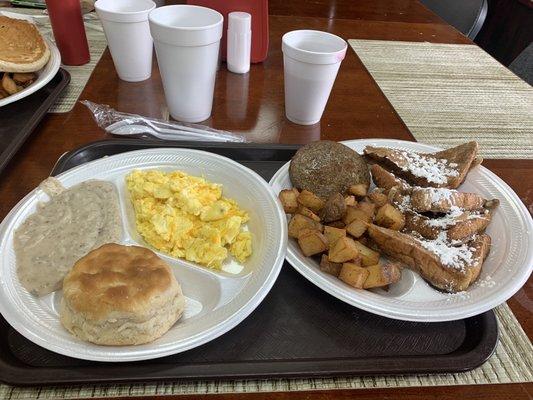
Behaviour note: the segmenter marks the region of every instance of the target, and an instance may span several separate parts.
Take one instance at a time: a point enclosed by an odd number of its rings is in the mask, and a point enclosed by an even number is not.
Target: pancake
[[[27,21],[0,16],[0,71],[7,72],[17,72],[21,73],[38,71],[44,67],[50,58],[50,51],[46,43],[35,26]]]

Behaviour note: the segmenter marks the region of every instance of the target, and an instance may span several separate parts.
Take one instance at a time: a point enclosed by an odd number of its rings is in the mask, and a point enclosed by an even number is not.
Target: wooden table
[[[346,38],[417,41],[468,44],[472,42],[415,0],[270,0],[270,49],[267,61],[253,66],[248,76],[241,76],[228,73],[223,65],[218,73],[213,113],[206,124],[217,128],[242,132],[255,142],[306,143],[320,138],[334,140],[362,138],[391,138],[415,140],[352,50],[348,50],[320,124],[310,127],[298,126],[287,121],[284,116],[283,79],[281,37],[283,33],[296,29],[315,29],[328,31]],[[95,140],[110,138],[107,134],[97,127],[86,108],[78,103],[71,113],[47,116],[3,173],[0,180],[0,218],[4,217],[15,204],[49,174],[58,157],[65,152]],[[389,397],[399,399],[445,399],[468,398],[529,399],[533,397],[533,383],[523,384],[489,385],[316,392],[299,392],[268,394],[251,394],[235,396],[243,399],[320,399],[332,397],[342,399],[357,396],[361,399]],[[162,85],[156,64],[150,80],[138,83],[126,83],[118,80],[109,52],[105,52],[80,98],[109,105],[121,111],[161,117],[164,102]],[[486,160],[483,164],[504,179],[519,195],[531,211],[533,211],[533,188],[528,184],[533,173],[533,160]],[[531,279],[508,303],[530,338],[533,334],[532,310],[533,284]],[[187,396],[186,399],[208,398],[206,396]],[[235,395],[224,395],[219,398],[230,399]]]

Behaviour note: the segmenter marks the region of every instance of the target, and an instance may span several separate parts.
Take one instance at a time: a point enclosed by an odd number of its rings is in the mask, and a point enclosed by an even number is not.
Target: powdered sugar
[[[454,192],[457,193],[457,191],[449,189],[441,188],[423,188],[425,189],[421,189],[425,191],[429,194],[429,200],[433,203],[440,203],[444,201],[451,203],[452,201],[452,195]]]
[[[479,287],[482,288],[494,288],[497,284],[489,274],[485,277],[477,280],[472,284],[471,288]],[[447,297],[446,301],[453,301],[458,298],[461,300],[467,300],[471,297],[470,293],[465,291],[453,293],[446,293]]]
[[[437,238],[433,240],[418,239],[422,246],[436,255],[440,260],[443,265],[459,270],[463,271],[467,265],[471,265],[474,261],[474,254],[475,248],[469,247],[468,244],[462,244],[458,246],[453,246],[447,241],[446,232],[440,232]]]
[[[469,293],[465,291],[461,291],[459,292],[453,293],[449,293],[445,294],[447,295],[446,301],[449,302],[453,301],[457,298],[459,298],[461,300],[467,300],[471,297]]]
[[[399,210],[403,212],[411,211],[411,199],[409,195],[402,195],[401,197],[401,201],[395,201],[395,203]]]
[[[462,209],[456,206],[452,206],[449,212],[444,216],[440,218],[432,219],[427,219],[427,225],[432,227],[445,229],[451,226],[455,225],[462,220],[485,219],[488,214],[488,210],[484,210],[480,212],[476,212],[466,213],[469,215],[465,215],[465,210]]]
[[[415,176],[423,178],[430,182],[437,184],[446,184],[449,177],[459,176],[459,172],[452,168],[458,167],[456,163],[450,163],[444,159],[439,159],[428,156],[421,156],[417,153],[404,151],[398,151],[397,154],[401,156],[405,161],[403,165],[399,165],[402,170],[409,172]]]
[[[459,218],[464,214],[464,211],[460,208],[456,206],[452,206],[450,209],[450,212],[443,217],[434,219],[427,219],[427,225],[432,227],[441,228],[445,229],[457,223]]]
[[[472,220],[472,219],[485,218],[488,216],[489,212],[489,210],[486,210],[485,208],[485,210],[468,215],[467,219]]]
[[[491,288],[495,286],[496,286],[496,282],[494,281],[490,275],[488,275],[482,279],[477,280],[474,284],[478,286],[484,288],[486,287]]]

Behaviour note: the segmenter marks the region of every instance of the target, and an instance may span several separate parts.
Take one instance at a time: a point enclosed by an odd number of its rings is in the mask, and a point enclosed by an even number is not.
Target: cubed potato
[[[363,197],[366,196],[368,190],[368,186],[364,184],[357,184],[355,185],[351,185],[349,188],[349,192],[354,195],[359,197]]]
[[[15,94],[16,93],[22,89],[12,80],[8,73],[4,73],[1,82],[1,84],[4,90],[11,95]]]
[[[357,288],[361,289],[366,281],[369,275],[369,271],[367,269],[352,263],[346,262],[348,263],[343,263],[339,275],[339,279],[351,286]]]
[[[360,254],[353,259],[348,262],[352,264],[353,264],[360,267],[362,266],[362,260]]]
[[[343,221],[334,221],[329,223],[328,222],[328,227],[329,226],[342,229],[345,228],[346,225],[345,224]]]
[[[289,214],[293,214],[297,212],[299,205],[297,200],[299,193],[297,189],[293,188],[294,189],[288,189],[282,190],[279,194],[279,198],[283,206],[285,212]]]
[[[354,219],[356,218],[352,215],[357,209],[355,206],[347,206],[346,209],[346,213],[342,220],[342,222],[343,222],[347,225]]]
[[[355,206],[357,203],[355,196],[351,195],[344,197],[345,205],[348,206]]]
[[[321,219],[326,223],[334,221],[339,220],[343,217],[346,211],[346,205],[343,196],[339,193],[335,193],[328,198],[320,212]]]
[[[331,247],[328,254],[328,259],[333,262],[341,263],[346,262],[358,256],[359,252],[353,239],[346,237],[342,237],[335,242]]]
[[[298,238],[300,231],[304,229],[316,230],[322,232],[323,228],[322,224],[311,219],[311,218],[304,216],[300,214],[295,214],[290,220],[288,227],[288,233],[289,237]]]
[[[344,219],[343,217],[343,222],[347,225],[351,223],[352,221],[356,219],[369,223],[372,221],[372,217],[368,214],[359,208],[358,209],[359,202],[358,205],[354,207],[347,207],[346,213]]]
[[[327,239],[321,232],[314,230],[308,230],[303,232],[302,232],[298,238],[298,243],[302,251],[305,256],[310,256],[324,252],[328,249],[328,243]]]
[[[374,203],[367,201],[362,201],[358,203],[356,207],[370,216],[371,220],[374,218],[376,206]]]
[[[299,214],[303,215],[317,222],[320,222],[320,217],[308,208],[301,205],[298,205],[298,209],[297,209],[296,213]]]
[[[312,233],[313,232],[320,232],[315,229],[310,229],[304,228],[299,231],[298,240],[301,237],[305,236]]]
[[[385,192],[387,195],[388,203],[393,203],[396,199],[396,201],[401,200],[403,196],[401,191],[399,187],[398,186],[394,186],[386,192]]]
[[[368,225],[366,222],[356,219],[346,226],[346,231],[352,236],[356,238],[360,238],[366,231]]]
[[[382,265],[381,264],[377,264],[369,266],[366,269],[369,273],[363,285],[363,288],[367,289],[371,288],[382,287],[395,283],[399,281],[401,277],[401,269],[398,264],[394,263],[387,263]]]
[[[369,200],[373,203],[379,208],[388,203],[388,198],[386,194],[376,191],[369,193],[368,196]]]
[[[398,231],[402,229],[405,225],[405,218],[401,211],[396,208],[392,205],[387,203],[378,209],[376,214],[375,223],[380,226],[394,230]]]
[[[325,226],[324,229],[324,234],[328,240],[330,246],[334,244],[339,238],[347,236],[346,235],[346,229],[337,228],[330,226]]]
[[[369,244],[370,241],[368,237],[366,236],[362,236],[358,238],[358,240],[359,242],[367,247],[371,248],[371,246]]]
[[[311,192],[306,190],[302,190],[299,195],[297,199],[298,203],[308,208],[314,212],[317,212],[324,207],[325,202],[317,196]]]
[[[333,276],[338,277],[339,274],[342,267],[342,263],[336,263],[329,261],[327,254],[323,254],[321,258],[320,266],[320,270],[326,273],[333,275]]]
[[[354,244],[357,249],[360,256],[362,260],[362,265],[364,266],[368,266],[376,264],[379,262],[380,254],[377,252],[369,248],[358,241],[354,241]]]
[[[37,77],[38,76],[34,73],[13,73],[12,78],[17,84],[25,86],[28,84],[32,83]]]

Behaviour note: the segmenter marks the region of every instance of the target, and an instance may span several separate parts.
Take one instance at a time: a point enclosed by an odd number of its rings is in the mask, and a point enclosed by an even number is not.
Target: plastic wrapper
[[[100,128],[113,135],[123,136],[150,137],[163,140],[186,141],[235,142],[247,142],[244,136],[226,131],[217,130],[206,126],[175,121],[166,121],[158,119],[145,117],[139,115],[120,112],[115,110],[107,105],[97,104],[84,99],[81,103],[88,107],[92,114],[94,119]]]

